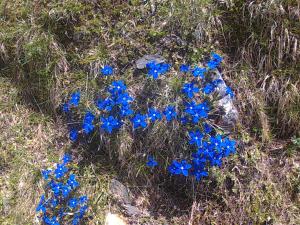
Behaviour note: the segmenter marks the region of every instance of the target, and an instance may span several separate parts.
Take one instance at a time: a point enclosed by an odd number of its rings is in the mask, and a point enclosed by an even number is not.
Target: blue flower
[[[170,67],[170,65],[165,63],[157,64],[155,62],[151,62],[146,65],[146,66],[148,70],[148,71],[147,75],[154,78],[155,79],[157,79],[159,75],[164,74],[169,71]]]
[[[213,87],[218,87],[220,83],[221,85],[224,81],[221,79],[215,79],[217,80],[213,80],[211,83],[215,86]]]
[[[57,164],[57,168],[55,169],[54,174],[56,178],[56,179],[60,179],[61,178],[68,172],[68,168],[63,164]]]
[[[221,152],[222,150],[223,142],[222,137],[221,135],[217,135],[215,136],[211,136],[209,142],[210,140],[210,144],[217,152]]]
[[[133,98],[127,93],[124,93],[120,94],[117,98],[116,103],[122,105],[128,105],[132,100],[133,102]]]
[[[217,68],[219,64],[219,62],[212,60],[211,60],[207,63],[207,68],[208,66],[209,70],[213,70]]]
[[[203,79],[204,77],[205,72],[207,71],[206,68],[202,68],[196,67],[192,72],[193,76],[195,77],[199,77]]]
[[[107,132],[111,134],[114,129],[119,128],[120,124],[121,123],[117,120],[119,119],[117,119],[112,116],[108,116],[110,117],[101,117],[100,119],[102,123],[101,128],[105,130]]]
[[[46,216],[44,216],[43,219],[46,225],[60,225],[59,222],[58,222],[56,217],[54,216],[51,218],[50,218]]]
[[[61,193],[64,198],[67,198],[71,192],[71,187],[68,185],[62,185],[60,189]]]
[[[189,72],[190,67],[188,66],[190,65],[182,64],[180,67],[180,72],[186,73]]]
[[[42,170],[42,175],[45,180],[48,180],[49,178],[49,176],[52,172],[52,170],[48,170],[50,169],[46,170]]]
[[[194,144],[199,147],[202,145],[202,141],[204,137],[204,135],[198,130],[194,131],[189,132],[190,140],[189,142],[191,145]]]
[[[182,89],[183,93],[187,95],[186,96],[189,98],[193,98],[194,97],[194,93],[195,93],[199,92],[199,88],[195,86],[195,83],[191,82],[193,83],[188,83],[184,84],[183,88]]]
[[[69,101],[69,104],[75,106],[76,108],[79,104],[80,100],[80,92],[78,91],[73,93],[72,92],[71,97]]]
[[[208,134],[212,132],[213,131],[213,127],[210,125],[206,123],[203,124],[204,133]]]
[[[70,132],[69,137],[71,141],[75,142],[78,138],[78,130],[74,128],[70,130]]]
[[[113,68],[111,66],[107,65],[105,65],[101,70],[102,75],[107,76],[109,76],[113,74]]]
[[[75,198],[71,198],[68,202],[68,206],[72,208],[76,208],[78,204],[78,200]]]
[[[94,127],[93,122],[95,117],[91,112],[87,112],[84,117],[83,123],[82,127],[85,134],[89,134],[93,131],[95,126]]]
[[[130,108],[130,105],[122,105],[120,108],[119,114],[123,117],[124,117],[128,116],[133,115],[134,111]]]
[[[38,205],[36,209],[36,212],[42,211],[44,214],[46,211],[46,206],[47,202],[45,200],[45,195],[42,195],[40,198],[39,204]]]
[[[170,166],[169,167],[169,172],[172,174],[178,175],[183,174],[184,176],[188,176],[188,172],[189,170],[192,166],[185,161],[187,160],[181,160],[183,161],[179,162],[175,160],[174,160]]]
[[[78,187],[79,185],[80,184],[76,181],[76,177],[75,174],[71,174],[68,180],[67,179],[67,184],[72,188],[70,189],[74,189]]]
[[[179,119],[181,123],[181,124],[185,125],[189,122],[190,122],[189,118],[186,116],[181,116]]]
[[[219,64],[222,62],[223,58],[219,55],[215,53],[211,53],[212,59]]]
[[[86,203],[88,200],[87,196],[85,195],[80,197],[79,198],[79,203],[82,204]]]
[[[146,163],[147,165],[148,166],[153,168],[158,165],[157,161],[155,160],[154,159],[152,156],[148,156],[148,162]]]
[[[171,66],[171,65],[166,63],[162,63],[160,64],[159,65],[159,72],[160,74],[164,74],[168,72]]]
[[[175,106],[167,106],[163,113],[164,113],[165,116],[167,121],[169,122],[176,118],[177,117],[177,113],[175,109]]]
[[[96,101],[96,105],[99,110],[105,110],[109,112],[112,110],[115,105],[115,103],[111,98],[107,98],[103,100],[101,99],[99,99]]]
[[[50,200],[50,204],[52,208],[55,208],[58,204],[58,200],[55,198],[51,199]]]
[[[160,111],[154,108],[149,108],[148,111],[148,118],[153,122],[157,121],[155,120],[160,120],[162,119],[162,115],[161,115]]]
[[[213,84],[209,83],[202,89],[202,92],[205,94],[210,94],[215,90],[215,86]]]
[[[119,94],[125,91],[127,88],[123,80],[118,80],[120,81],[113,81],[110,87],[109,88],[109,92],[114,95],[117,94]]]
[[[63,104],[62,108],[63,112],[68,113],[70,110],[70,105],[68,103],[64,103],[66,104]]]
[[[196,124],[197,123],[198,123],[201,118],[206,118],[208,117],[208,113],[210,109],[207,103],[205,102],[198,104],[192,101],[192,102],[186,104],[185,112],[189,114],[192,118],[192,122]]]
[[[223,150],[224,148],[223,157],[226,157],[230,155],[230,154],[234,154],[236,151],[236,142],[234,140],[230,140],[230,139],[226,137],[223,141],[222,144],[222,146]]]
[[[226,89],[226,95],[229,95],[232,99],[235,95],[231,88],[227,86]]]
[[[146,119],[147,119],[146,115],[138,114],[137,114],[132,118],[133,128],[136,129],[140,127],[145,128],[147,127],[147,124]]]
[[[63,160],[63,164],[65,164],[69,163],[72,159],[71,155],[67,153],[65,153],[62,159]]]

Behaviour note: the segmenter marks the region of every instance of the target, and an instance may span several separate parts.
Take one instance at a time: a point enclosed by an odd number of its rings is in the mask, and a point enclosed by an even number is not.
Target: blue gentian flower
[[[223,58],[219,55],[215,53],[212,53],[211,56],[213,60],[219,64],[222,62]]]
[[[67,163],[71,162],[72,158],[70,154],[66,153],[65,153],[62,159],[63,160],[63,164],[67,164]]]
[[[187,160],[181,160],[183,161],[179,162],[175,160],[174,160],[170,166],[169,167],[169,172],[172,174],[178,175],[183,174],[184,176],[188,176],[188,172],[189,170],[192,166],[185,161]]]
[[[157,79],[159,75],[165,74],[165,73],[169,71],[170,67],[170,64],[163,63],[159,64],[154,63],[156,62],[151,62],[146,65],[146,66],[148,70],[148,71],[147,75],[154,78],[155,79]]]
[[[217,135],[215,136],[211,136],[209,141],[210,141],[211,146],[218,152],[221,152],[222,150],[223,142],[222,137],[221,135]]]
[[[181,116],[179,119],[181,124],[185,125],[190,122],[189,118],[186,116]]]
[[[112,110],[115,105],[114,99],[113,101],[111,98],[107,98],[103,100],[101,99],[99,99],[96,101],[96,105],[99,110],[105,110],[109,112]]]
[[[63,198],[67,198],[71,192],[72,189],[71,188],[69,185],[62,185],[60,189],[61,193],[63,197]]]
[[[63,104],[62,108],[63,112],[68,113],[70,110],[70,105],[68,103],[64,103],[66,104]]]
[[[72,188],[70,189],[74,189],[78,187],[79,185],[80,184],[76,181],[76,177],[75,174],[71,174],[68,180],[67,179],[67,184]]]
[[[116,104],[125,105],[127,105],[134,100],[133,99],[128,93],[123,93],[121,94],[117,97]]]
[[[156,160],[154,160],[153,156],[148,156],[148,162],[146,163],[147,165],[148,166],[152,168],[156,167],[158,164]]]
[[[91,112],[87,112],[84,117],[83,123],[82,127],[85,134],[89,134],[93,131],[95,126],[94,127],[93,122],[95,118],[95,117]]]
[[[223,150],[224,148],[223,157],[227,157],[231,154],[234,154],[236,151],[236,142],[234,140],[230,140],[230,139],[226,137],[223,141],[222,144]]]
[[[213,60],[211,60],[207,63],[207,68],[208,66],[209,70],[213,70],[217,68],[219,64],[220,63]]]
[[[202,68],[196,67],[192,72],[193,76],[196,77],[200,77],[202,80],[204,77],[204,75],[207,70],[205,69],[207,68]]]
[[[68,202],[68,206],[72,208],[76,208],[78,204],[78,200],[75,198],[71,198]]]
[[[203,93],[209,95],[207,94],[211,94],[215,89],[215,86],[213,84],[209,83],[207,84],[206,84],[204,88],[202,90]]]
[[[196,85],[195,87],[195,83],[191,82],[193,83],[188,83],[184,84],[183,89],[182,87],[182,91],[188,98],[192,98],[194,97],[194,93],[200,92],[199,91],[199,89]]]
[[[157,121],[155,120],[160,120],[162,119],[162,115],[161,115],[160,111],[154,108],[149,108],[148,111],[148,118],[153,122]]]
[[[75,142],[78,138],[78,130],[74,128],[70,130],[70,132],[69,137],[71,141]]]
[[[49,176],[52,172],[53,171],[48,169],[46,170],[42,170],[42,175],[44,179],[44,180],[48,180],[49,178]]]
[[[79,203],[82,204],[86,203],[88,200],[87,196],[85,195],[80,197],[79,198]]]
[[[102,123],[101,128],[105,130],[107,132],[111,134],[114,129],[118,128],[120,124],[119,123],[118,119],[114,118],[116,117],[110,116],[108,117],[101,117],[100,119]]]
[[[226,89],[226,95],[228,95],[232,98],[234,98],[235,95],[231,88],[227,86]]]
[[[197,147],[201,147],[203,138],[204,138],[204,135],[198,130],[194,131],[189,132],[190,140],[189,142],[192,146],[194,143]]]
[[[186,73],[189,72],[190,66],[185,64],[182,64],[180,67],[180,72]]]
[[[119,94],[125,91],[127,88],[123,80],[118,80],[120,81],[113,81],[110,87],[109,88],[109,92],[114,95]]]
[[[56,179],[60,179],[61,178],[68,172],[68,168],[63,164],[57,164],[57,168],[55,169],[54,174],[56,178]]]
[[[80,92],[78,91],[73,93],[72,92],[71,97],[69,101],[69,104],[75,106],[76,108],[79,104],[80,100]]]
[[[130,108],[130,105],[122,105],[120,108],[119,115],[120,113],[121,117],[124,117],[133,115],[134,111]]]
[[[93,131],[95,126],[91,123],[86,122],[88,123],[83,123],[82,127],[85,134],[89,134]]]
[[[216,87],[218,87],[220,83],[221,85],[224,81],[221,79],[217,79],[215,80],[214,80],[211,82],[213,86],[214,85]]]
[[[204,133],[208,134],[212,132],[213,131],[213,127],[210,125],[206,123],[203,124]]]
[[[42,195],[40,198],[39,204],[38,205],[36,209],[36,212],[42,211],[44,214],[46,211],[46,206],[47,202],[45,200],[45,195]]]
[[[175,106],[167,106],[164,111],[165,112],[163,112],[165,116],[167,121],[169,122],[176,118],[177,117],[177,113],[175,109]]]
[[[43,219],[46,225],[60,225],[59,222],[58,222],[56,217],[54,216],[51,218],[50,218],[46,216],[44,216]]]
[[[109,76],[113,74],[113,68],[111,66],[107,65],[105,65],[101,70],[102,75],[107,76]]]
[[[146,119],[147,119],[146,115],[138,114],[137,114],[132,118],[133,128],[136,129],[140,127],[145,128],[147,127],[147,123]]]

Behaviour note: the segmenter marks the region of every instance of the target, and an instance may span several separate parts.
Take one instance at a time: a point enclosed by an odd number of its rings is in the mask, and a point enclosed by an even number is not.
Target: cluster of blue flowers
[[[56,165],[56,169],[48,169],[42,171],[42,176],[46,183],[45,188],[45,193],[41,197],[36,210],[39,214],[39,218],[47,225],[59,225],[68,224],[77,225],[83,218],[88,208],[87,203],[88,201],[87,196],[79,196],[76,192],[79,186],[79,184],[76,178],[75,174],[71,174],[68,165],[71,160],[71,156],[66,153],[62,159],[62,163]]]
[[[164,63],[159,63],[151,62],[146,65],[146,66],[148,70],[147,76],[154,78],[152,79],[158,79],[159,76],[165,74],[170,70],[171,66],[170,64]]]
[[[182,105],[178,106],[173,105],[169,105],[160,110],[154,107],[148,108],[147,112],[143,113],[137,112],[133,109],[134,98],[128,93],[126,83],[121,80],[116,80],[111,83],[106,92],[106,96],[95,101],[95,105],[99,111],[100,116],[97,118],[92,112],[88,111],[84,115],[81,128],[72,128],[70,131],[70,139],[75,142],[78,138],[79,134],[87,135],[96,130],[104,131],[110,134],[118,130],[124,125],[126,120],[130,122],[134,130],[147,128],[149,124],[165,119],[166,123],[175,120],[189,128],[188,134],[190,147],[195,148],[195,152],[190,155],[191,160],[185,159],[180,161],[174,160],[168,168],[169,172],[173,175],[193,176],[198,180],[208,175],[208,168],[215,166],[221,167],[223,159],[236,151],[236,142],[226,137],[219,134],[217,129],[212,126],[208,119],[212,112],[214,105],[208,96],[215,92],[224,82],[222,79],[213,79],[209,75],[215,71],[222,61],[222,57],[215,53],[212,53],[210,62],[207,62],[206,67],[191,66],[185,64],[180,66],[180,72],[185,75],[192,74],[191,78],[188,83],[183,84],[182,91]],[[171,66],[165,63],[156,64],[154,61],[147,64],[147,75],[157,80],[160,75],[166,74],[170,70]],[[71,96],[69,101],[62,107],[66,113],[70,113],[70,107],[65,111],[65,105],[77,107],[79,103],[80,96],[79,92],[75,92]],[[146,165],[152,168],[160,166],[153,156],[149,156]],[[100,72],[104,75],[111,75],[113,70],[106,65]],[[234,93],[230,88],[226,86],[226,95],[234,98]]]

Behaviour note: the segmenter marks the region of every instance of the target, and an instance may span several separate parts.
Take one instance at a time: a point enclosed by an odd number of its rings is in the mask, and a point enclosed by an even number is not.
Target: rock
[[[218,70],[213,77],[213,80],[219,79],[223,81],[219,84],[218,85],[218,89],[217,87],[216,91],[221,98],[221,99],[217,101],[217,105],[221,110],[221,122],[224,128],[228,130],[229,130],[233,129],[239,117],[238,112],[235,106],[234,107],[233,99],[228,95],[226,95],[226,88],[228,87],[223,79],[222,75]]]
[[[130,204],[132,201],[130,197],[130,195],[129,191],[125,185],[124,185],[120,182],[118,180],[112,179],[109,187],[110,191],[114,198],[115,198],[120,202],[126,204]]]
[[[141,210],[137,207],[129,204],[124,204],[122,207],[124,208],[125,212],[127,215],[132,217],[133,216],[149,216],[149,213],[147,212],[145,212]]]
[[[125,221],[126,220],[121,218],[123,217],[121,217],[116,214],[113,214],[109,213],[106,215],[105,224],[106,225],[125,225],[129,224]]]
[[[139,69],[143,69],[147,67],[145,66],[149,63],[154,61],[156,63],[162,63],[166,61],[167,60],[163,57],[159,55],[144,55],[144,56],[136,61],[136,67]]]

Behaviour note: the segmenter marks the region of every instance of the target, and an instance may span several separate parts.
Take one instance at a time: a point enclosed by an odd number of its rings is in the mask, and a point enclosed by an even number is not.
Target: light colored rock
[[[155,62],[157,64],[162,63],[166,61],[165,58],[159,55],[144,55],[144,56],[136,61],[136,66],[138,69],[142,69],[146,68],[146,65],[151,62]]]
[[[126,225],[128,224],[125,219],[124,219],[120,216],[116,214],[109,213],[106,215],[105,224],[106,225]]]
[[[112,179],[110,184],[110,188],[109,188],[111,193],[115,199],[117,199],[120,203],[129,204],[132,202],[129,191],[126,186],[122,184],[122,183],[115,179]]]

